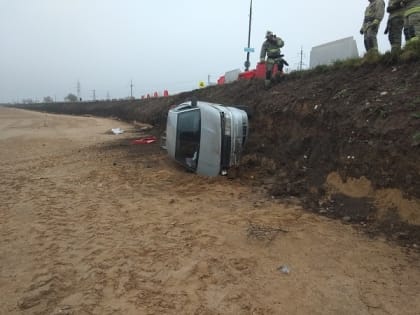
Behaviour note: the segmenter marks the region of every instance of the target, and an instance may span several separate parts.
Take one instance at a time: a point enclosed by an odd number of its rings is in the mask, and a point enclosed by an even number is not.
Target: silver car
[[[202,175],[209,176],[226,175],[229,168],[239,165],[241,155],[248,136],[248,116],[246,111],[236,107],[198,101],[192,101],[183,103],[170,109],[168,114],[166,132],[166,148],[169,155],[188,169]]]

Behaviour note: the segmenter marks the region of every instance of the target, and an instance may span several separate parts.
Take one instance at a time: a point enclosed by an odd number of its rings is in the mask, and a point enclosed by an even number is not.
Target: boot
[[[272,72],[271,70],[267,70],[266,73],[265,84],[265,88],[267,89],[271,87],[271,80]]]
[[[401,54],[401,47],[397,45],[393,45],[392,47],[391,45],[391,55],[394,59],[399,57],[397,56]],[[396,59],[395,61],[397,61]]]

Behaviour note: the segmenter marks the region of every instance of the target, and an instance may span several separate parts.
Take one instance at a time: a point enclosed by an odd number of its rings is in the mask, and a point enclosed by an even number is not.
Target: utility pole
[[[77,94],[78,100],[76,101],[80,101],[81,97],[81,89],[80,82],[78,79],[77,84]]]
[[[300,55],[300,60],[298,68],[299,71],[303,70],[304,63],[303,60],[304,56],[303,49],[301,46]]]
[[[131,90],[130,94],[131,100],[133,97],[133,83],[131,79],[130,88],[130,92]]]
[[[96,89],[92,90],[93,94],[93,101],[96,101],[96,90],[94,90]]]
[[[250,60],[249,62],[250,57],[250,53],[252,49],[250,47],[251,30],[252,12],[252,0],[250,2],[249,20],[248,38],[248,44],[246,49],[245,50],[247,53],[247,58],[244,64],[245,68],[245,71],[248,71],[250,66]]]

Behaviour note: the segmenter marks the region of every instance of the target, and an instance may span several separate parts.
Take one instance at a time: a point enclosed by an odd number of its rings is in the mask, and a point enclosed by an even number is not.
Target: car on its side
[[[229,169],[239,165],[242,152],[248,136],[248,115],[243,106],[226,106],[219,104],[192,100],[173,107],[169,110],[168,114],[166,130],[166,142],[165,146],[170,157],[185,167],[189,170],[201,175],[209,176],[226,175]]]

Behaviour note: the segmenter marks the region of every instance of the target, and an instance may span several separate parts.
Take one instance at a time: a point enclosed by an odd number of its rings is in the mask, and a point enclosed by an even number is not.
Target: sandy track
[[[0,314],[417,314],[420,307],[420,270],[419,255],[378,239],[369,239],[350,226],[305,212],[294,203],[267,200],[239,182],[224,178],[206,179],[187,173],[173,164],[155,144],[132,147],[128,139],[140,135],[131,126],[105,119],[51,115],[0,107]],[[122,127],[130,132],[118,136],[105,134],[111,127]],[[289,275],[278,270],[285,264],[290,270]]]

